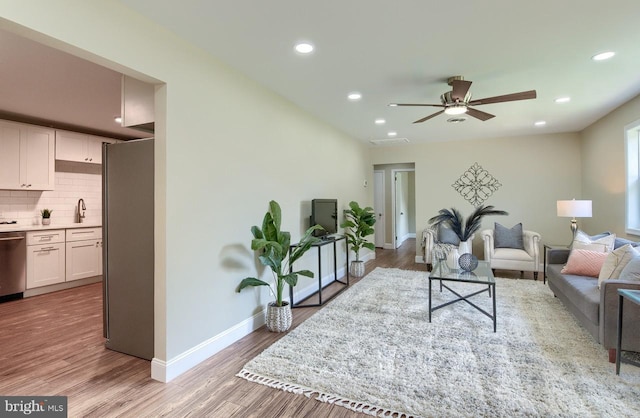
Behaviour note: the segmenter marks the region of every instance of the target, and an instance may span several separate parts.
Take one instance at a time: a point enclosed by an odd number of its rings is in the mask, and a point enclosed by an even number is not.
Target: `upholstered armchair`
[[[442,226],[431,226],[423,230],[422,237],[423,259],[427,266],[428,271],[431,271],[434,262],[439,259],[444,259],[451,250],[459,246],[460,241],[453,231],[441,225]],[[470,243],[473,241],[474,235],[472,235],[468,241]]]
[[[539,247],[541,236],[539,233],[527,230],[522,230],[521,224],[517,224],[515,228],[519,225],[521,233],[521,240],[514,238],[513,229],[507,229],[496,223],[496,229],[491,229],[483,230],[481,234],[484,246],[484,259],[489,262],[492,270],[512,270],[521,271],[521,278],[526,270],[533,272],[534,280],[537,280],[538,270],[540,263],[540,251]],[[498,237],[496,237],[496,231],[498,231]]]

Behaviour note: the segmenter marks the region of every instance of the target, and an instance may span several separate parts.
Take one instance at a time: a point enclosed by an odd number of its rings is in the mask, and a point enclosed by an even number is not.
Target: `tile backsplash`
[[[51,224],[67,224],[76,222],[78,200],[83,198],[86,206],[85,217],[85,222],[101,223],[102,213],[102,184],[101,165],[87,164],[63,161],[55,161],[55,190],[47,191],[0,190],[0,221],[10,221],[15,220],[22,225],[35,225],[41,222],[40,210],[47,208],[52,210]]]

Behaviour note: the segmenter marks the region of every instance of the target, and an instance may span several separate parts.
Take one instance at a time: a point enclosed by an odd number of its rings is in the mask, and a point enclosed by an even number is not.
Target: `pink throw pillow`
[[[597,278],[609,253],[596,251],[579,249],[572,249],[568,259],[567,263],[562,270],[561,273],[566,274],[579,275]]]

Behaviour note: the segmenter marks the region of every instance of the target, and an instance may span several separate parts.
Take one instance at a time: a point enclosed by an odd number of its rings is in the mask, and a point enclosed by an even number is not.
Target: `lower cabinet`
[[[66,281],[78,280],[89,277],[97,276],[102,274],[102,228],[78,228],[76,229],[68,229],[66,232]]]
[[[27,253],[26,288],[29,289],[64,282],[66,277],[65,264],[65,252],[64,233],[60,234],[59,231],[51,231],[51,233],[47,234],[27,232]],[[45,244],[34,244],[44,240],[50,240]]]
[[[95,239],[93,240],[87,240],[71,242],[66,242],[66,281],[70,281],[100,275],[102,274],[102,239]]]
[[[75,228],[64,230],[31,231],[27,232],[27,243],[26,288],[29,289],[102,275],[102,237],[101,228]]]

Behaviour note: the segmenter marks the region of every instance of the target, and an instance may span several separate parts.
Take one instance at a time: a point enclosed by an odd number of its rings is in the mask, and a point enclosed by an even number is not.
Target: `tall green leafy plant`
[[[359,251],[363,248],[367,248],[374,251],[375,247],[373,243],[367,241],[366,237],[375,233],[373,226],[376,222],[374,210],[370,207],[361,208],[357,202],[352,201],[349,203],[350,209],[345,211],[346,220],[339,226],[345,229],[345,234],[351,249],[355,253],[356,261],[360,261],[359,256]]]
[[[312,235],[314,230],[323,229],[317,224],[308,229],[298,244],[290,250],[291,234],[286,231],[281,231],[281,209],[279,204],[272,200],[269,204],[269,211],[265,214],[261,228],[254,226],[250,229],[254,237],[251,243],[251,249],[259,252],[259,260],[261,264],[270,268],[274,278],[275,290],[269,283],[254,277],[248,277],[242,280],[237,289],[237,293],[246,287],[261,286],[268,286],[275,299],[276,306],[283,306],[283,293],[285,284],[292,286],[297,285],[298,275],[314,278],[314,273],[308,270],[289,272],[289,266],[293,265],[318,239]]]
[[[478,206],[470,216],[465,220],[460,212],[455,208],[439,210],[439,214],[429,219],[428,223],[437,225],[442,223],[452,229],[452,230],[462,242],[466,241],[476,232],[480,229],[483,216],[494,215],[508,215],[508,212],[500,210],[495,210],[493,206],[490,205],[486,206]]]

